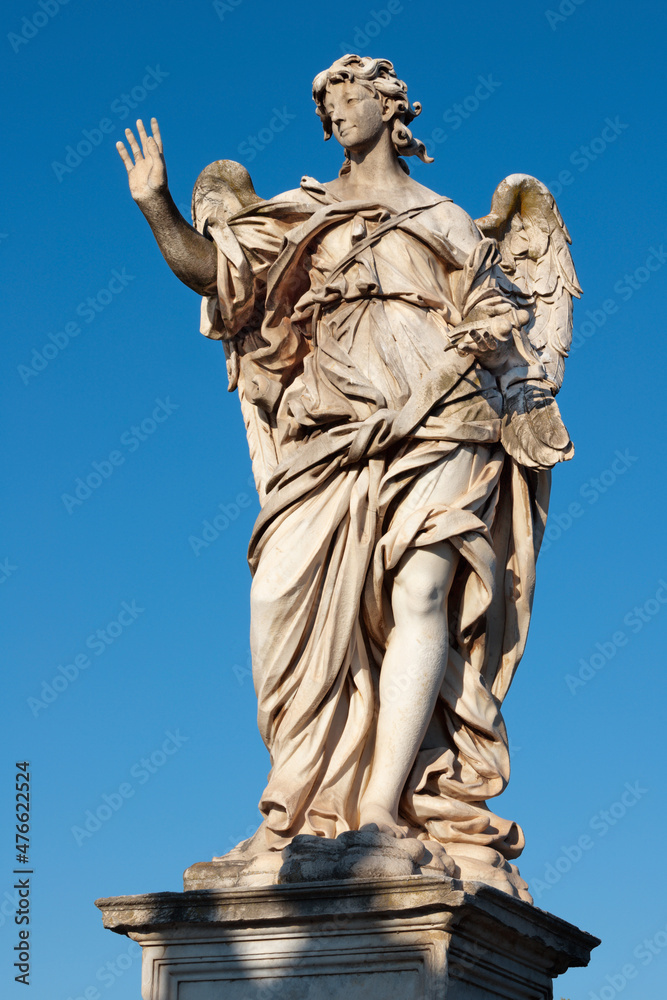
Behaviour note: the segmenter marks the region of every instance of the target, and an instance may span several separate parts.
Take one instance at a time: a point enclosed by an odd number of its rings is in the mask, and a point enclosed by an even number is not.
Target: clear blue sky
[[[222,349],[199,335],[199,301],[170,274],[130,194],[114,143],[138,114],[160,118],[173,197],[186,210],[197,173],[218,157],[243,160],[264,197],[295,186],[303,173],[329,180],[342,162],[334,142],[325,145],[309,92],[312,77],[346,50],[389,57],[424,110],[414,129],[437,157],[431,167],[410,161],[416,178],[452,198],[477,218],[487,212],[495,185],[510,172],[528,172],[551,184],[573,237],[573,251],[585,297],[576,307],[577,348],[570,358],[560,405],[578,452],[572,462],[555,470],[549,546],[540,559],[534,616],[526,655],[506,704],[514,773],[499,808],[524,826],[528,843],[521,864],[539,905],[603,938],[588,970],[570,972],[556,984],[556,998],[662,1000],[667,972],[667,908],[663,883],[665,642],[664,445],[663,361],[667,226],[664,192],[665,11],[658,0],[562,2],[509,2],[278,3],[265,1],[98,3],[16,0],[3,13],[4,158],[0,251],[8,295],[4,358],[5,460],[10,499],[3,503],[0,596],[5,612],[6,701],[3,746],[0,950],[4,996],[24,996],[10,969],[17,930],[11,920],[13,763],[27,758],[32,768],[34,885],[32,935],[34,1000],[71,1000],[86,995],[123,1000],[139,996],[139,965],[126,940],[104,930],[92,900],[99,896],[180,889],[183,868],[227,850],[254,828],[268,761],[256,729],[254,694],[247,667],[249,574],[244,556],[256,509],[238,400],[227,393]],[[230,525],[204,548],[192,544],[224,505]],[[76,832],[99,808],[106,819],[89,837]],[[91,495],[63,501],[93,472]]]

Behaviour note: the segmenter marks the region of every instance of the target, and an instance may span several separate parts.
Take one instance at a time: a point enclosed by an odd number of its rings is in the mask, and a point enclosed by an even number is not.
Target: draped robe
[[[437,230],[432,203],[398,215],[371,203],[339,202],[314,180],[305,178],[299,193],[253,206],[228,219],[213,211],[200,227],[218,245],[218,283],[204,303],[202,333],[225,342],[232,385],[238,384],[262,507],[250,541],[252,658],[260,731],[271,757],[271,772],[259,805],[264,819],[255,836],[239,848],[247,855],[280,850],[301,832],[330,838],[358,826],[360,801],[372,770],[382,657],[392,632],[391,585],[401,558],[413,548],[448,541],[460,555],[448,600],[449,658],[435,709],[400,800],[399,819],[415,836],[455,852],[466,844],[497,851],[500,861],[518,856],[524,837],[517,824],[494,815],[486,802],[504,790],[509,777],[508,741],[500,708],[524,649],[533,597],[536,557],[546,518],[550,473],[525,469],[506,454],[499,441],[504,398],[495,377],[474,357],[453,350],[448,334],[457,323],[498,303],[507,287],[495,242],[481,238],[471,253],[464,253]],[[418,667],[407,664],[405,690],[388,691],[385,697],[410,698],[419,687]]]

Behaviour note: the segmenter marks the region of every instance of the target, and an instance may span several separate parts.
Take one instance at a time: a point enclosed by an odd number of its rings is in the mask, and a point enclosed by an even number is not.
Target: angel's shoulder
[[[282,202],[294,202],[303,201],[303,191],[299,188],[295,188],[278,194],[267,200],[271,203]]]
[[[313,179],[308,177],[304,177],[299,187],[276,195],[268,200],[272,203],[290,203],[307,204],[312,203],[316,204],[320,203],[324,200],[329,201],[325,187]]]
[[[428,219],[430,224],[438,233],[463,250],[470,252],[482,238],[479,228],[469,214],[462,208],[450,200],[442,200],[428,210]]]

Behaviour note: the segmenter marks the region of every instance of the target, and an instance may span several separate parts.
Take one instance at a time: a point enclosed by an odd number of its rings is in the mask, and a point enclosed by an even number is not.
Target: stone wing
[[[255,300],[243,328],[232,338],[227,334],[220,309],[220,299],[217,289],[202,300],[200,330],[205,336],[222,341],[226,357],[229,392],[238,390],[246,431],[255,482],[262,504],[265,498],[265,486],[278,462],[278,451],[275,438],[275,421],[248,398],[241,359],[262,344],[260,332],[264,316],[263,302]],[[192,201],[193,226],[206,237],[212,240],[211,227],[219,233],[221,225],[234,216],[263,202],[256,193],[248,171],[239,163],[229,160],[218,160],[206,167],[199,176],[194,187]],[[243,267],[245,262],[239,260],[239,266]]]
[[[531,320],[523,329],[533,353],[543,365],[555,393],[561,388],[564,372],[564,362],[569,352],[572,334],[572,298],[581,296],[581,291],[569,248],[571,238],[553,197],[547,187],[534,177],[523,174],[513,174],[503,180],[494,191],[490,214],[476,221],[483,234],[497,240],[501,254],[503,269],[523,293],[529,297]]]
[[[569,248],[571,238],[552,195],[543,183],[528,174],[513,174],[503,180],[494,191],[490,213],[476,222],[483,234],[496,240],[502,257],[502,269],[518,291],[517,304],[528,310],[531,319],[520,331],[522,352],[527,360],[532,360],[541,374],[504,386],[505,402],[502,441],[508,453],[523,465],[533,468],[550,468],[557,462],[572,458],[574,448],[562,420],[555,396],[561,387],[572,336],[572,298],[582,295]]]

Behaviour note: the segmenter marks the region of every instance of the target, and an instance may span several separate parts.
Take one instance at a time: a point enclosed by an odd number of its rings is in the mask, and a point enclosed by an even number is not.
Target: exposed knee
[[[402,616],[419,617],[444,616],[447,598],[458,556],[449,546],[441,545],[437,548],[417,549],[407,554],[400,565],[394,579],[392,601],[395,617],[398,624]]]
[[[397,619],[404,615],[420,617],[427,617],[443,614],[447,592],[442,581],[434,579],[431,574],[415,572],[407,572],[396,576],[393,587],[393,600],[394,612]]]

